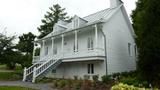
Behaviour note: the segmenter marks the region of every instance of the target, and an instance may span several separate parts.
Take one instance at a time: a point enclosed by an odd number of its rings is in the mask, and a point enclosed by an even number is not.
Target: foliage
[[[34,55],[36,56],[40,56],[40,48],[36,48],[35,50],[35,54]]]
[[[120,82],[128,85],[132,85],[138,87],[143,87],[141,86],[145,87],[148,87],[149,86],[147,82],[147,81],[140,80],[135,77],[122,77],[120,80]]]
[[[21,55],[21,61],[20,59],[18,63],[22,65],[23,69],[25,67],[29,67],[32,63],[32,55],[34,46],[33,42],[36,37],[35,35],[30,32],[26,34],[24,34],[21,36],[19,36],[19,41],[17,45],[18,50],[22,52],[23,53],[25,54]]]
[[[25,53],[29,54],[30,52],[30,55],[33,51],[34,46],[33,42],[36,37],[35,35],[30,32],[26,34],[24,34],[21,36],[19,36],[19,41],[17,45],[18,50]]]
[[[160,21],[159,23],[160,17],[160,1],[158,0],[138,0],[136,9],[133,11],[132,16],[133,26],[135,30],[137,37],[136,36],[136,41],[138,46],[139,54],[138,58],[139,58],[137,66],[138,66],[138,70],[141,75],[140,74],[141,78],[142,78],[155,85],[157,84],[158,86],[160,83],[160,46]]]
[[[15,50],[15,45],[14,47],[13,41],[15,38],[15,36],[11,36],[9,37],[2,33],[0,33],[0,63],[4,64],[8,64],[7,65],[10,69],[14,69],[15,67],[16,62],[20,59],[19,58],[20,53],[19,52]]]
[[[68,18],[66,11],[65,13],[65,8],[62,8],[60,5],[56,4],[49,8],[50,11],[47,11],[47,14],[44,15],[44,19],[41,20],[42,23],[44,23],[37,28],[40,33],[40,36],[39,34],[38,38],[42,38],[48,34],[52,32],[53,28],[53,27],[55,24],[56,23],[57,23],[59,19],[64,20],[69,20],[69,16]]]
[[[38,89],[33,89],[24,87],[14,86],[0,86],[0,90],[36,90]]]
[[[93,75],[92,77],[93,81],[97,82],[98,80],[99,82],[98,78],[99,80],[99,76],[97,75]]]
[[[110,80],[111,82],[111,76],[107,75],[105,75],[100,78],[102,78],[102,82],[107,84]]]
[[[129,86],[130,85],[119,83],[121,84],[115,85],[110,89],[113,90],[146,90],[144,89],[140,88],[142,89],[132,86],[133,85]]]

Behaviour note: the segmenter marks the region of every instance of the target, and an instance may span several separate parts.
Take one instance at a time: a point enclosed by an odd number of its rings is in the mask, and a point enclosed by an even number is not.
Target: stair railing
[[[59,59],[53,59],[53,58],[49,60],[42,64],[37,68],[34,68],[33,73],[33,77],[32,82],[35,82],[36,77],[37,77],[49,68],[54,64],[59,61],[61,60]]]

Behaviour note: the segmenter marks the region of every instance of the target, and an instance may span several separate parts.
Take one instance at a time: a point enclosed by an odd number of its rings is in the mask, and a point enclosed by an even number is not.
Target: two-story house
[[[23,81],[30,80],[34,82],[36,78],[43,75],[55,78],[68,78],[73,79],[75,76],[82,79],[86,76],[91,79],[92,75],[97,75],[100,77],[104,75],[108,75],[119,72],[131,71],[136,69],[136,45],[134,39],[135,35],[132,26],[128,17],[122,1],[120,0],[110,0],[110,8],[97,12],[82,18],[75,15],[71,22],[66,22],[60,19],[54,27],[53,32],[49,34],[43,38],[35,41],[34,44],[40,44],[40,56],[33,56],[33,66],[24,69],[24,74]]]

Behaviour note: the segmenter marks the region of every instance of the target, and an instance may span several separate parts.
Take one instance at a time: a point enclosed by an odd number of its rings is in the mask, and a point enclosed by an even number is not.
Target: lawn
[[[38,89],[33,89],[24,87],[12,86],[0,86],[0,90],[36,90]]]
[[[22,72],[22,68],[18,66],[15,68],[16,69],[11,72],[0,72],[0,81],[5,81],[8,80],[6,81],[11,80],[21,80],[22,78],[22,74],[23,76]],[[0,70],[7,70],[7,67],[4,65],[0,65]]]

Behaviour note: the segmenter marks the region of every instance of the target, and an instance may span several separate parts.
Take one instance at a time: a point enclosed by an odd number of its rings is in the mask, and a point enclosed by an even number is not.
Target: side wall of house
[[[107,64],[108,74],[112,74],[113,73],[129,71],[137,69],[136,68],[136,59],[134,47],[135,44],[134,39],[130,32],[130,28],[128,26],[124,16],[121,10],[121,9],[113,15],[110,20],[106,22],[103,26],[103,30],[106,36],[107,40],[106,39],[107,45]],[[131,55],[129,55],[128,44],[129,43],[131,43]]]

